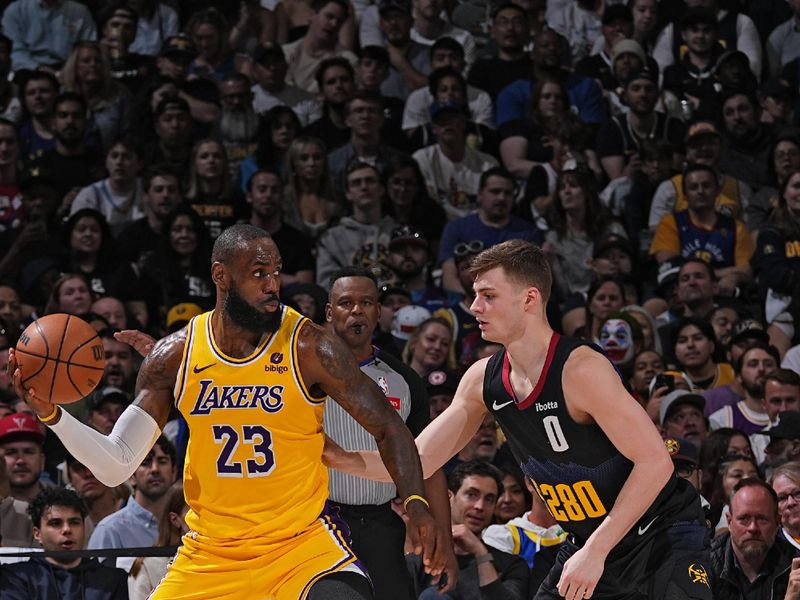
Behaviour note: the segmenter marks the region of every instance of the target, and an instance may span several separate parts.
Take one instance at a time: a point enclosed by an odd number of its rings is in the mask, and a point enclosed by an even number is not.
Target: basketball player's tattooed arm
[[[135,390],[135,399],[133,404],[137,405],[151,416],[162,430],[165,426],[174,400],[174,389],[188,331],[184,328],[167,336],[156,343],[145,357],[138,374]]]
[[[301,376],[311,391],[320,391],[334,399],[363,427],[375,438],[382,458],[398,489],[398,494],[403,498],[413,495],[424,495],[422,471],[411,433],[387,401],[381,389],[360,370],[350,350],[340,339],[312,323],[303,324],[298,341],[298,352]],[[420,502],[409,502],[408,507],[409,524],[408,529],[416,553],[422,552],[427,571],[438,576],[443,569],[446,557],[441,545],[437,550],[437,541],[444,538],[424,504]]]
[[[663,441],[652,421],[639,403],[634,400],[623,386],[619,376],[605,357],[589,348],[579,348],[570,355],[563,372],[562,381],[565,398],[570,415],[578,422],[597,424],[617,449],[633,463],[633,467],[614,504],[607,516],[582,547],[565,564],[558,587],[560,594],[568,600],[589,598],[603,571],[605,560],[609,553],[640,520],[673,474],[674,469]]]
[[[482,387],[485,368],[488,359],[482,359],[471,366],[462,378],[451,404],[441,415],[427,426],[415,440],[422,464],[424,477],[429,478],[433,473],[464,448],[478,430],[487,410],[484,404]],[[386,470],[376,453],[365,451],[345,451],[332,440],[326,438],[324,457],[327,465],[353,475],[383,481],[389,481]]]

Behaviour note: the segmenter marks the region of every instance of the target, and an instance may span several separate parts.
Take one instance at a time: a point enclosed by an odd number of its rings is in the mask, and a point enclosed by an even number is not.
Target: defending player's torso
[[[487,363],[484,385],[484,401],[501,426],[513,453],[526,476],[532,480],[551,513],[563,528],[574,535],[579,542],[584,542],[599,525],[611,509],[632,468],[632,463],[618,451],[599,426],[579,424],[572,419],[567,410],[562,387],[562,369],[571,352],[586,342],[563,337],[554,332],[550,345],[546,362],[536,387],[527,398],[516,400],[510,382],[510,367],[505,350],[498,351]]]
[[[235,359],[224,355],[213,339],[210,311],[191,320],[174,396],[177,406],[188,423],[190,434],[184,472],[185,495],[191,509],[186,522],[193,531],[216,538],[290,537],[303,529],[320,515],[327,496],[327,471],[321,461],[323,445],[322,423],[324,400],[311,398],[301,380],[297,360],[297,334],[306,319],[288,307],[282,307],[281,326],[247,358]]]

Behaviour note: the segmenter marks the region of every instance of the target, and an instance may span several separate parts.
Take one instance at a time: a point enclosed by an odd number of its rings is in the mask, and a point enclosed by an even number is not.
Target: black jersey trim
[[[553,331],[548,347],[546,359],[536,385],[529,395],[521,403],[517,398],[510,381],[510,377],[511,367],[508,352],[505,353],[503,358],[502,379],[504,387],[508,393],[515,401],[518,410],[524,410],[534,403],[540,394],[547,379],[548,372],[554,357],[556,348],[561,337],[559,333]]]

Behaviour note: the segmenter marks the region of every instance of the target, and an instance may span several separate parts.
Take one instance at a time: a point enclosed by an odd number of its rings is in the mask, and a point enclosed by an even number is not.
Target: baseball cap
[[[276,59],[285,62],[286,60],[284,51],[280,45],[272,43],[266,43],[257,47],[253,54],[252,58],[255,63],[261,64],[266,62],[271,63]]]
[[[764,431],[759,431],[755,433],[768,436],[772,439],[787,439],[789,440],[800,439],[800,412],[796,411],[786,411],[779,413],[779,420],[778,424]]]
[[[607,251],[614,248],[620,249],[628,254],[633,259],[634,253],[627,239],[619,235],[613,234],[609,234],[594,245],[593,254],[593,258],[598,258]]]
[[[387,282],[382,285],[379,289],[379,302],[383,302],[385,298],[391,295],[402,295],[406,297],[411,301],[411,295],[409,291],[405,288],[399,285]]]
[[[620,20],[632,23],[633,21],[633,15],[631,9],[625,4],[614,4],[612,5],[606,5],[602,18],[602,25],[609,25]]]
[[[695,465],[699,465],[699,452],[697,447],[692,443],[684,438],[678,437],[669,437],[664,440],[668,451],[673,462],[682,461],[689,462]]]
[[[4,443],[22,440],[31,440],[41,444],[44,442],[44,435],[39,428],[37,419],[27,413],[15,413],[0,419],[0,443]]]
[[[658,85],[658,73],[645,65],[641,68],[632,70],[625,79],[621,83],[625,86],[636,80],[646,79]]]
[[[612,47],[612,61],[616,59],[623,54],[627,53],[636,55],[641,61],[643,65],[647,62],[645,53],[641,45],[635,40],[626,38],[619,41]]]
[[[718,28],[717,15],[710,9],[699,6],[687,8],[680,21],[680,25],[681,29],[692,27],[701,24],[708,25],[716,29]]]
[[[167,38],[161,48],[160,56],[170,58],[177,58],[191,61],[197,56],[197,50],[191,38],[185,34],[178,34]]]
[[[396,312],[393,319],[391,332],[393,336],[402,340],[408,340],[420,324],[431,316],[431,312],[421,306],[413,305],[409,305],[401,308]]]
[[[411,13],[411,4],[409,0],[378,0],[378,7],[379,15],[389,10],[393,9],[401,11],[410,15]]]
[[[660,423],[663,424],[679,406],[686,404],[694,406],[703,412],[705,407],[705,399],[702,395],[684,390],[673,390],[662,399],[660,410]]]
[[[435,100],[432,103],[430,107],[430,115],[432,120],[436,120],[440,116],[449,112],[459,114],[467,119],[468,114],[464,105],[454,99],[449,99],[442,102]]]
[[[427,390],[429,395],[433,395],[454,394],[458,386],[461,377],[458,372],[449,370],[435,370],[430,373],[426,379]]]
[[[677,280],[682,263],[682,259],[674,258],[665,261],[659,265],[657,276],[657,288],[663,288],[673,283]]]
[[[107,386],[94,392],[88,399],[88,408],[91,412],[97,410],[107,403],[116,403],[127,407],[132,401],[129,395],[121,389],[114,386]]]
[[[714,136],[721,139],[721,135],[715,125],[709,121],[698,121],[689,125],[685,138],[685,142],[688,143],[692,140],[704,136]]]
[[[760,341],[766,343],[770,342],[769,336],[761,322],[755,319],[749,318],[739,320],[733,327],[731,335],[731,344],[739,345],[748,340]]]
[[[191,112],[187,101],[182,98],[175,96],[167,97],[161,100],[156,107],[154,114],[155,118],[157,119],[166,112],[170,110],[178,110],[191,115]]]
[[[428,249],[428,242],[423,233],[418,229],[414,227],[406,225],[395,229],[392,231],[389,245],[389,250],[405,244],[412,244],[423,248]]]
[[[188,323],[195,316],[202,314],[202,310],[201,307],[194,303],[180,303],[170,308],[166,317],[166,324],[168,329],[179,322],[184,322]]]

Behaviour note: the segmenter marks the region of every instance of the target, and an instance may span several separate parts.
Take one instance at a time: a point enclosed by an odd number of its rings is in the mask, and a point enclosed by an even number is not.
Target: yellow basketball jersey
[[[248,357],[236,358],[225,355],[214,340],[210,312],[191,319],[175,390],[177,407],[187,421],[190,432],[184,471],[184,491],[190,510],[186,520],[189,527],[200,534],[219,539],[240,539],[251,538],[284,539],[299,533],[321,514],[328,494],[328,474],[321,461],[324,440],[322,431],[324,399],[314,400],[302,382],[297,360],[297,335],[306,319],[289,307],[282,307],[281,326]]]

